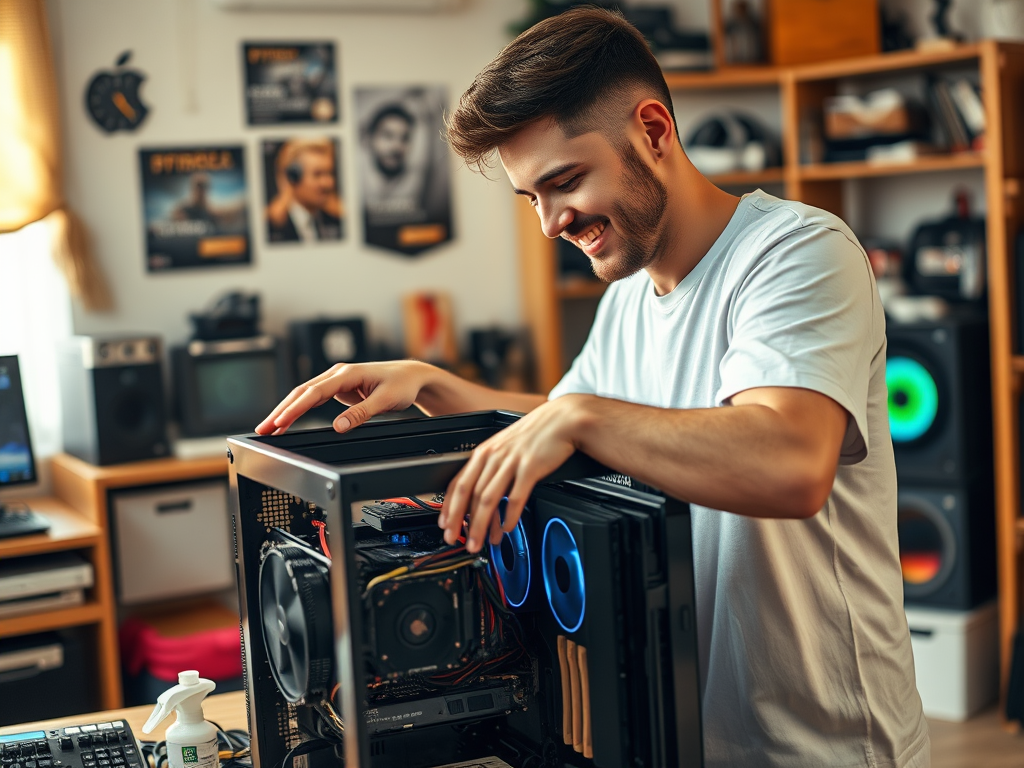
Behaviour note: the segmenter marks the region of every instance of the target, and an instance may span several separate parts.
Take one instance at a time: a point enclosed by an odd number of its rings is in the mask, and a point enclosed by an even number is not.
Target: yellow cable
[[[472,564],[478,558],[473,558],[468,560],[464,560],[454,564],[439,568],[419,570],[404,574],[394,578],[395,582],[421,576],[433,575],[450,572]]]
[[[378,584],[405,573],[409,571],[409,566],[402,566],[387,573],[375,577],[368,582],[364,591],[367,593]]]

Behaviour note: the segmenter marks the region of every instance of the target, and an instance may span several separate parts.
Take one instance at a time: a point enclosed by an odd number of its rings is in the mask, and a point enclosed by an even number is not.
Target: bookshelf
[[[986,207],[987,260],[992,376],[1000,629],[1001,693],[1005,702],[1012,641],[1021,614],[1024,526],[1021,520],[1019,399],[1024,383],[1024,355],[1014,355],[1015,288],[1012,252],[1014,237],[1024,224],[1024,141],[1024,44],[986,40],[945,50],[900,52],[791,67],[736,67],[710,72],[666,73],[667,84],[678,98],[693,92],[723,96],[751,90],[771,92],[780,102],[783,167],[752,174],[736,173],[710,178],[718,185],[740,193],[766,185],[789,197],[847,216],[849,184],[854,180],[895,179],[921,174],[936,174],[937,183],[949,185],[949,174],[973,174],[982,178]],[[912,77],[966,71],[977,77],[982,89],[987,126],[984,150],[925,156],[903,163],[848,162],[802,164],[801,159],[800,117],[808,111],[820,111],[824,100],[852,83],[876,81],[880,77]],[[565,372],[564,317],[568,302],[599,296],[604,286],[583,286],[560,279],[554,243],[541,235],[534,213],[525,200],[517,201],[524,311],[536,354],[537,386],[546,393]]]

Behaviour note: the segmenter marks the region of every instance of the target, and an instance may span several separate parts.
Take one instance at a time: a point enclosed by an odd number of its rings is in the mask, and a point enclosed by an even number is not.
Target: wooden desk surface
[[[143,734],[141,729],[154,709],[152,705],[140,706],[90,714],[86,714],[9,726],[0,727],[0,735],[56,728],[64,726],[123,720],[127,722],[135,735],[140,741],[158,741],[163,740],[166,728],[175,721],[173,715],[168,717],[150,734]],[[214,694],[206,698],[203,703],[204,714],[207,720],[214,722],[225,729],[236,729],[248,730],[244,692],[237,691],[220,694]]]

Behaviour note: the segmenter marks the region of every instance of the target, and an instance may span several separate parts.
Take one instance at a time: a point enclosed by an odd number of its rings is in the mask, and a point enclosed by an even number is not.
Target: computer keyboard
[[[0,538],[6,538],[41,533],[50,529],[50,523],[47,518],[23,505],[14,506],[10,505],[5,506],[0,503]]]
[[[3,768],[91,768],[144,768],[134,736],[126,722],[118,721],[66,727],[44,731],[43,730],[0,736],[0,758]]]

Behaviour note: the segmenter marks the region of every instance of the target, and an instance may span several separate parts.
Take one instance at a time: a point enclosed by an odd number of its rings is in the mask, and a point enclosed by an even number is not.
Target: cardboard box
[[[774,65],[785,66],[876,54],[880,51],[880,20],[877,0],[768,0],[765,14],[771,60]]]

